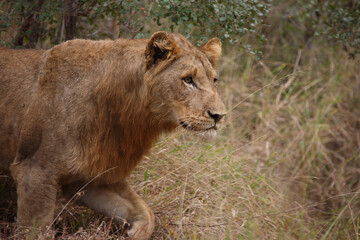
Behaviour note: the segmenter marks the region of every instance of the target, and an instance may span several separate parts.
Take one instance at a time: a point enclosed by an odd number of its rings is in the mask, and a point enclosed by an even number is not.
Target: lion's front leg
[[[87,187],[80,200],[86,205],[92,209],[107,216],[112,217],[122,224],[127,222],[130,223],[130,228],[127,233],[134,239],[149,239],[154,230],[155,222],[154,215],[149,206],[142,200],[138,194],[133,191],[127,183],[125,181],[112,185],[92,186]]]
[[[27,229],[29,234],[36,236],[40,229],[43,231],[47,229],[46,227],[50,226],[53,220],[57,191],[58,187],[56,182],[50,176],[54,176],[48,171],[44,171],[38,166],[31,165],[28,161],[14,163],[11,168],[13,176],[16,182],[17,188],[17,218],[18,226],[20,231]]]

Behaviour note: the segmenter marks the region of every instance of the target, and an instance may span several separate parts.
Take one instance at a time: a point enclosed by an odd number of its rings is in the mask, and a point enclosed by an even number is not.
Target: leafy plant
[[[341,43],[344,49],[344,50],[348,52],[350,56],[354,57],[355,55],[360,53],[360,1],[356,0],[348,0],[336,1],[326,0],[320,7],[320,16],[324,24],[321,30],[321,34],[325,36],[330,40],[334,40]]]
[[[263,24],[270,7],[270,1],[264,0],[227,0],[223,1],[205,0],[196,1],[166,0],[149,1],[111,0],[86,1],[82,0],[68,0],[64,1],[54,0],[48,1],[38,0],[36,4],[29,1],[15,0],[17,1],[7,1],[0,5],[1,9],[8,8],[6,12],[2,10],[0,21],[0,31],[6,32],[14,24],[18,30],[12,45],[17,46],[35,47],[38,38],[29,40],[33,34],[38,34],[40,42],[44,42],[49,38],[51,45],[74,37],[97,38],[125,36],[136,38],[149,36],[151,24],[156,23],[162,30],[173,31],[179,31],[199,44],[206,42],[210,37],[218,36],[224,41],[235,43],[240,42],[241,37],[248,33],[256,35],[259,39],[264,40],[264,35],[256,31],[257,27]],[[121,28],[116,36],[112,33],[103,29],[101,25],[108,22],[113,22]],[[69,16],[73,17],[74,24],[67,25],[67,19]],[[36,23],[40,25],[36,31],[28,31]],[[242,45],[247,49],[251,49],[251,45]],[[35,17],[36,21],[29,21]],[[78,26],[75,30],[73,25]]]
[[[313,0],[301,2],[295,0],[291,0],[286,3],[282,0],[278,0],[273,2],[275,6],[279,6],[286,5],[287,14],[285,19],[298,29],[299,33],[303,33],[305,43],[309,46],[314,38],[325,40],[334,44],[340,44],[349,55],[353,57],[360,53],[360,1],[356,0],[339,0],[335,1],[331,0]]]
[[[270,1],[261,1],[257,0],[245,1],[239,1],[229,0],[221,1],[205,0],[197,1],[193,0],[189,1],[173,0],[157,0],[152,12],[154,19],[160,26],[162,21],[170,20],[170,28],[173,32],[176,26],[180,26],[187,38],[193,38],[199,42],[206,42],[209,36],[217,35],[224,41],[228,41],[231,43],[236,43],[240,42],[240,38],[247,33],[255,33],[258,38],[264,40],[264,35],[260,33],[256,33],[256,29],[259,25],[264,24],[264,20],[268,13],[270,8]]]

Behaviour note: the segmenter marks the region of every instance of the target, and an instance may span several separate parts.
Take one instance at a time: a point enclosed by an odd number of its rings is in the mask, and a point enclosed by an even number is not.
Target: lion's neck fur
[[[94,108],[82,132],[85,133],[81,137],[85,143],[84,155],[86,164],[82,167],[84,172],[84,176],[89,176],[94,177],[101,173],[103,175],[99,178],[99,182],[112,182],[120,180],[128,176],[141,159],[143,155],[147,153],[154,142],[162,132],[172,130],[175,126],[162,121],[166,115],[167,110],[159,107],[159,101],[149,88],[144,79],[145,67],[141,57],[142,53],[130,55],[124,50],[120,53],[122,57],[121,62],[114,54],[113,57],[103,61],[99,67],[103,72],[94,89]],[[115,64],[109,69],[117,69],[117,71],[107,72],[106,67],[110,64]],[[139,47],[139,51],[143,52],[142,47]]]

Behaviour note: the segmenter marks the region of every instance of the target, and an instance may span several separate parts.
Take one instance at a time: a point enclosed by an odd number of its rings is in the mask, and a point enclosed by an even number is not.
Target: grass
[[[219,89],[229,112],[224,126],[215,142],[203,142],[182,131],[162,137],[150,153],[136,169],[129,180],[136,191],[149,203],[156,216],[156,228],[153,239],[359,239],[360,207],[359,203],[360,171],[360,82],[359,61],[350,59],[338,48],[322,43],[313,43],[311,49],[292,45],[283,38],[280,42],[276,32],[268,41],[264,60],[257,62],[245,53],[226,46],[220,68],[220,81]],[[54,224],[57,232],[49,233],[48,238],[69,239],[122,239],[121,228],[108,219],[96,214],[86,208],[69,204]],[[15,228],[14,220],[16,209],[13,183],[7,177],[0,175],[0,239],[13,236]],[[58,212],[63,208],[65,202],[59,199]]]

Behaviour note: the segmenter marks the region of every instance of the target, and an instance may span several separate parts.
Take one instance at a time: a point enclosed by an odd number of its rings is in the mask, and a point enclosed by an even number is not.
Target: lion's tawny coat
[[[212,39],[205,45],[199,48],[192,46],[182,35],[157,32],[150,39],[132,40],[123,39],[98,41],[82,40],[67,41],[48,50],[20,50],[0,49],[0,166],[9,169],[17,184],[18,200],[18,223],[26,227],[32,226],[35,220],[41,227],[50,224],[52,220],[57,190],[62,187],[64,194],[74,194],[79,188],[87,183],[85,194],[80,201],[99,212],[130,221],[131,227],[128,233],[138,239],[148,239],[154,229],[154,217],[149,207],[127,185],[125,180],[137,164],[148,151],[161,133],[170,131],[181,125],[190,130],[207,133],[216,131],[218,121],[224,113],[224,107],[218,96],[214,80],[216,76],[216,65],[221,52],[221,42],[217,39]],[[187,76],[187,82],[182,81]]]

